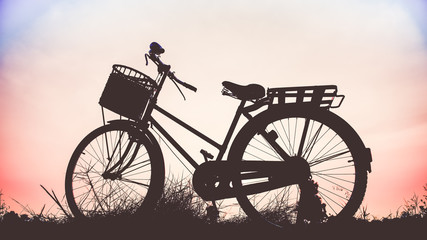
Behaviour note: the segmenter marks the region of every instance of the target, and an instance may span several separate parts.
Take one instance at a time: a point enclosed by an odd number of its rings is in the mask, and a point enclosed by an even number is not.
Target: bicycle
[[[206,201],[215,201],[228,198],[236,198],[240,206],[251,219],[279,226],[301,222],[326,221],[332,218],[343,218],[353,216],[362,202],[366,189],[368,172],[371,172],[371,153],[354,129],[344,120],[329,110],[340,107],[345,95],[337,95],[337,85],[276,88],[270,88],[266,91],[261,85],[255,84],[244,86],[229,82],[223,82],[222,94],[241,101],[222,144],[218,143],[168,112],[156,104],[163,85],[168,77],[183,94],[178,84],[196,93],[197,88],[177,78],[169,65],[163,63],[159,57],[165,51],[158,43],[152,42],[149,53],[145,54],[146,66],[149,59],[157,65],[158,75],[154,80],[138,70],[122,65],[114,65],[100,100],[104,124],[90,133],[82,140],[73,153],[67,168],[65,185],[68,204],[75,217],[81,218],[119,214],[123,212],[144,213],[152,211],[163,190],[165,175],[163,153],[152,131],[162,136],[194,167],[193,184],[195,192]],[[152,116],[153,111],[160,113],[219,150],[217,157],[202,149],[201,153],[205,161],[199,165],[184,149]],[[124,117],[105,123],[104,107]],[[248,120],[228,147],[238,122],[243,115]],[[228,157],[223,159],[228,148]]]

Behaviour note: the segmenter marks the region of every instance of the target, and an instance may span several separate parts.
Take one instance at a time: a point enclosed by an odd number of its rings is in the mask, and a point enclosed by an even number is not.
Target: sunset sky
[[[0,0],[0,188],[3,194],[2,198],[14,211],[21,212],[22,208],[13,199],[39,213],[45,203],[50,208],[54,203],[41,188],[40,184],[54,191],[61,198],[64,194],[64,179],[68,161],[75,147],[86,134],[103,123],[98,102],[112,65],[118,63],[131,66],[153,76],[153,66],[145,66],[144,54],[152,41],[158,41],[166,50],[162,60],[172,65],[176,75],[199,88],[197,94],[185,91],[187,102],[170,82],[166,84],[160,96],[159,104],[215,140],[222,142],[238,102],[221,95],[221,82],[227,80],[242,84],[258,83],[266,87],[331,84],[337,85],[340,93],[346,96],[342,108],[332,110],[348,121],[360,135],[373,154],[372,172],[368,178],[368,187],[364,204],[373,215],[380,217],[393,213],[415,193],[424,195],[423,186],[427,181],[427,0],[323,0],[265,0],[259,1],[213,0],[155,0],[74,0]],[[173,159],[167,158],[167,171],[180,176],[182,170],[174,170]],[[196,148],[194,158],[204,160]],[[184,136],[186,142],[193,142]]]

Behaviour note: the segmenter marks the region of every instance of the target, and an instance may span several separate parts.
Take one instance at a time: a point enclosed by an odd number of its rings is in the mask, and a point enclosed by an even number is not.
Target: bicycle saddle
[[[265,96],[265,89],[261,85],[255,84],[250,84],[246,86],[239,85],[231,82],[225,81],[221,84],[223,85],[225,89],[229,91],[229,93],[223,95],[229,95],[241,100],[253,100],[261,98]]]

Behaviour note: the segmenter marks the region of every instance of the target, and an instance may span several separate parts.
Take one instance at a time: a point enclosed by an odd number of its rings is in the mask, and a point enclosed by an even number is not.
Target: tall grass
[[[413,218],[423,219],[427,219],[427,183],[423,186],[425,193],[421,196],[414,193],[409,199],[404,199],[404,203],[393,213],[391,213],[387,216],[380,218],[372,215],[368,210],[368,206],[366,205],[361,206],[356,217],[358,220],[367,221],[377,221],[382,220],[384,221],[393,220]]]
[[[38,213],[21,204],[25,211],[22,215],[9,210],[2,197],[2,193],[0,190],[0,232],[13,229],[9,226],[19,226],[19,230],[31,227],[35,231],[43,231],[63,232],[80,237],[79,233],[87,231],[95,235],[95,237],[108,236],[121,233],[136,234],[154,236],[182,237],[189,235],[188,239],[199,239],[203,237],[193,238],[198,234],[209,235],[227,239],[227,234],[236,234],[244,238],[249,238],[271,234],[280,236],[287,235],[299,237],[303,234],[322,235],[327,238],[338,238],[338,233],[345,234],[340,237],[350,234],[361,237],[369,231],[373,230],[385,236],[399,236],[406,237],[413,234],[422,234],[426,235],[425,231],[427,210],[427,195],[420,196],[414,195],[404,202],[403,206],[395,214],[379,219],[369,213],[367,206],[362,206],[360,211],[353,220],[345,223],[339,223],[313,224],[309,226],[298,226],[284,230],[265,229],[241,215],[225,219],[220,217],[218,209],[213,208],[212,203],[203,201],[194,191],[190,181],[184,180],[169,179],[166,182],[163,194],[153,212],[148,216],[143,217],[124,213],[120,216],[110,217],[93,221],[78,221],[73,218],[66,205],[62,203],[54,195],[53,190],[50,195],[55,202],[60,214],[55,215],[44,208]],[[424,188],[427,194],[427,183]]]

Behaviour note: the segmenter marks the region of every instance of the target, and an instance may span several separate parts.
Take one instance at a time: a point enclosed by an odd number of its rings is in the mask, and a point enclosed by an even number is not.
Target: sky
[[[350,0],[346,1],[284,0],[243,1],[231,0],[203,1],[77,0],[73,1],[57,0],[0,0],[0,188],[3,194],[2,198],[15,212],[22,212],[23,208],[13,200],[39,213],[45,204],[47,208],[55,205],[39,185],[52,189],[61,198],[64,194],[64,183],[66,167],[73,150],[85,135],[103,123],[98,102],[112,65],[118,63],[133,67],[152,76],[155,72],[152,65],[145,66],[144,54],[152,41],[157,41],[167,50],[161,59],[171,65],[177,76],[198,88],[197,94],[186,91],[186,102],[172,84],[165,84],[158,104],[218,142],[222,142],[238,102],[221,95],[221,82],[227,80],[242,84],[257,83],[267,87],[334,84],[346,97],[342,106],[334,111],[354,127],[373,154],[372,172],[369,176],[366,196],[363,203],[371,214],[380,217],[396,212],[415,193],[419,195],[425,194],[423,187],[427,182],[427,14],[427,0]],[[165,124],[194,147],[194,158],[203,161],[198,148],[176,126]],[[167,172],[184,176],[189,173],[176,167],[172,157],[166,157]]]

